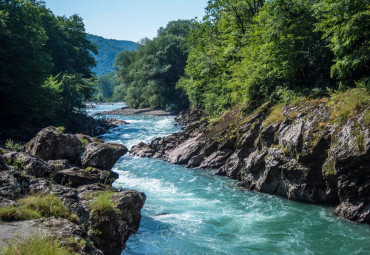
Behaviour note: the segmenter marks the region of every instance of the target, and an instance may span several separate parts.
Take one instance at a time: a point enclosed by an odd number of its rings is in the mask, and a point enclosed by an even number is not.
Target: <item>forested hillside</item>
[[[42,2],[22,0],[11,0],[7,1],[0,1],[0,137],[13,136],[16,128],[25,128],[21,133],[27,133],[29,126],[43,127],[49,125],[53,125],[70,127],[83,120],[82,110],[84,106],[83,102],[91,98],[95,89],[95,85],[93,81],[94,75],[91,68],[95,66],[95,61],[91,53],[98,53],[96,47],[87,39],[83,22],[79,16],[75,15],[68,17],[55,16]]]
[[[135,51],[137,48],[137,43],[131,41],[119,40],[107,39],[100,36],[93,35],[91,34],[87,34],[87,39],[95,45],[98,49],[99,54],[94,55],[96,63],[96,67],[91,70],[98,75],[103,75],[114,71],[114,63],[116,56],[119,52],[126,51]]]
[[[274,0],[270,1],[210,0],[206,9],[206,14],[203,20],[195,20],[191,22],[170,22],[167,28],[159,30],[157,37],[152,40],[144,40],[137,53],[121,53],[116,62],[121,83],[118,91],[129,105],[136,108],[149,106],[176,109],[184,108],[189,100],[192,106],[202,109],[209,115],[216,115],[240,104],[245,104],[254,109],[269,101],[274,103],[290,101],[302,96],[323,96],[334,90],[343,91],[350,88],[370,86],[370,2],[366,0]],[[187,97],[182,96],[180,89],[186,92]]]

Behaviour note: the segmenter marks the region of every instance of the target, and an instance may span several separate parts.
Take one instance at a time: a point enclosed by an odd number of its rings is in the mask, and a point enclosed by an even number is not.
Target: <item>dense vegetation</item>
[[[103,37],[90,34],[87,34],[87,39],[95,45],[98,49],[99,54],[94,55],[96,63],[96,67],[91,70],[99,76],[107,74],[115,71],[114,67],[114,63],[116,56],[119,52],[126,51],[135,51],[137,48],[137,44],[131,41],[117,40],[103,38]]]
[[[97,77],[96,86],[97,86],[97,90],[94,96],[93,100],[97,102],[101,102],[118,101],[123,99],[119,98],[118,94],[114,94],[115,90],[116,87],[120,85],[116,72],[110,72],[112,73],[105,74]]]
[[[91,68],[95,66],[95,61],[91,53],[97,54],[97,49],[87,38],[82,20],[79,16],[63,17],[56,16],[41,2],[33,0],[0,0],[0,130],[8,130],[18,126],[23,126],[27,123],[32,123],[42,127],[48,125],[67,125],[75,119],[81,119],[79,115],[83,106],[83,102],[91,97],[94,91],[93,74]]]
[[[202,21],[195,20],[186,26],[186,32],[175,38],[169,28],[182,23],[170,23],[168,27],[159,31],[158,37],[153,40],[144,40],[137,53],[122,52],[117,59],[118,74],[122,85],[117,88],[127,103],[133,107],[156,106],[164,108],[176,109],[184,107],[189,99],[191,105],[204,109],[209,114],[213,115],[243,103],[254,109],[267,101],[286,102],[296,97],[309,95],[320,96],[327,94],[328,90],[345,90],[352,87],[369,87],[370,61],[370,0],[274,0],[270,1],[260,0],[210,0],[206,9],[206,14]],[[185,72],[182,71],[184,58],[187,58]],[[187,97],[183,97],[178,89],[185,90]],[[174,50],[170,50],[173,41],[175,43]],[[164,39],[170,34],[172,39]]]
[[[190,33],[190,42],[192,46],[186,68],[186,74],[178,84],[185,90],[192,104],[203,108],[211,114],[227,109],[241,103],[248,103],[254,108],[269,100],[288,101],[294,96],[325,93],[327,88],[335,89],[369,85],[370,61],[369,43],[370,23],[370,2],[366,0],[309,0],[237,1],[211,0],[207,8],[207,14],[202,22],[196,22],[196,28]]]
[[[181,109],[187,106],[187,99],[182,90],[176,88],[176,84],[180,77],[183,75],[188,55],[188,51],[187,38],[192,26],[191,22],[186,20],[171,21],[166,28],[159,28],[157,37],[152,40],[146,39],[142,40],[137,52],[130,52],[126,51],[119,54],[116,60],[116,66],[121,85],[116,88],[114,97],[118,99],[121,98],[131,106],[135,108],[152,107],[158,107],[170,110],[176,110]]]

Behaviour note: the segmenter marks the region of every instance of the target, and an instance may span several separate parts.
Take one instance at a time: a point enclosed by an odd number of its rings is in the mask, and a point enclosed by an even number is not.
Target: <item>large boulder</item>
[[[43,129],[25,146],[26,152],[45,160],[52,160],[65,159],[73,163],[78,162],[81,155],[83,151],[83,147],[81,142],[75,135],[62,133],[64,131],[55,127],[48,127]]]
[[[8,165],[13,166],[14,169],[19,171],[23,171],[27,174],[31,176],[38,177],[46,177],[50,175],[52,171],[52,167],[47,163],[41,159],[37,157],[30,155],[32,154],[21,152],[11,152],[4,154],[4,158],[5,158]]]
[[[85,150],[82,156],[81,161],[83,168],[92,167],[101,169],[108,170],[112,169],[117,160],[127,152],[127,148],[125,146],[118,144],[102,143],[98,143],[94,142],[86,145]]]

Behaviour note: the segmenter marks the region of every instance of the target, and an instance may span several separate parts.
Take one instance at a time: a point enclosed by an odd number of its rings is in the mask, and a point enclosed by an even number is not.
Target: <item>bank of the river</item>
[[[159,159],[125,156],[118,161],[113,169],[120,177],[113,185],[117,187],[140,190],[148,196],[142,212],[143,218],[138,232],[130,237],[127,243],[127,247],[123,254],[135,255],[144,254],[269,254],[366,254],[370,247],[370,228],[366,225],[355,224],[332,215],[333,207],[305,204],[265,194],[247,191],[238,188],[233,180],[213,175],[213,172],[206,169],[193,170],[181,165],[174,165]],[[157,137],[163,137],[181,131],[173,116],[161,116],[117,115],[112,117],[131,123],[119,127],[101,137],[106,141],[125,144],[129,149],[141,142],[148,143]]]
[[[99,115],[133,115],[152,116],[170,116],[175,114],[161,109],[151,108],[144,108],[136,109],[128,107],[123,107],[121,108],[108,111],[105,111],[97,113]]]
[[[137,231],[141,218],[140,211],[145,201],[145,194],[134,190],[115,189],[111,185],[119,176],[110,170],[119,158],[127,152],[127,148],[120,144],[106,143],[100,139],[81,134],[76,135],[65,133],[63,128],[48,127],[43,129],[20,151],[16,151],[0,148],[0,254],[27,254],[28,247],[33,247],[32,254],[41,254],[53,245],[65,249],[67,254],[100,255],[104,254],[113,255],[120,254],[124,247],[129,236]],[[23,252],[17,249],[23,246]]]

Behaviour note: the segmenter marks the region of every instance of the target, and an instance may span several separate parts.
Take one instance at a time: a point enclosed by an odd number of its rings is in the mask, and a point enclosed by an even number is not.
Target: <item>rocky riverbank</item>
[[[217,175],[224,175],[238,180],[238,185],[246,189],[272,194],[303,202],[335,205],[334,214],[359,223],[370,223],[370,109],[368,101],[354,105],[353,101],[345,102],[354,95],[345,95],[340,98],[328,98],[307,100],[276,107],[265,105],[253,113],[248,113],[248,109],[240,107],[228,112],[219,118],[209,121],[199,111],[189,110],[180,114],[177,119],[184,128],[184,132],[174,134],[164,138],[158,138],[148,144],[141,143],[131,149],[130,154],[135,156],[161,158],[173,164],[184,164],[192,168],[215,169]]]
[[[169,116],[175,114],[161,109],[151,108],[146,108],[136,109],[128,107],[122,107],[124,108],[114,109],[116,110],[107,111],[100,113],[96,114],[99,115],[142,115],[161,116]]]
[[[106,143],[100,139],[81,134],[65,134],[61,128],[49,127],[42,130],[29,142],[21,152],[14,152],[0,149],[0,222],[0,246],[4,245],[14,238],[22,238],[26,239],[37,233],[42,233],[53,236],[74,252],[81,254],[121,254],[127,240],[129,236],[137,231],[141,220],[141,210],[146,198],[144,193],[113,188],[111,185],[119,176],[110,170],[118,159],[128,151],[124,145]],[[42,206],[42,200],[48,201],[45,209]],[[58,212],[55,208],[62,208]]]

